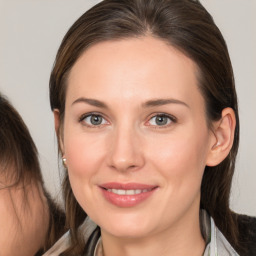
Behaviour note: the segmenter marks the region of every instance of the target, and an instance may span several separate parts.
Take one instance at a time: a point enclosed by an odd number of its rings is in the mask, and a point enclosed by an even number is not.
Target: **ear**
[[[61,124],[60,119],[60,114],[58,109],[54,109],[53,114],[54,114],[54,118],[55,130],[58,141],[58,145],[60,150],[62,154],[63,155],[64,155],[64,151],[63,140]]]
[[[222,162],[228,155],[232,147],[234,139],[234,136],[236,124],[236,120],[234,110],[231,108],[225,108],[222,112],[222,116],[221,120],[218,121],[213,124],[213,139],[211,140],[209,153],[208,154],[206,165],[209,166],[215,166]]]

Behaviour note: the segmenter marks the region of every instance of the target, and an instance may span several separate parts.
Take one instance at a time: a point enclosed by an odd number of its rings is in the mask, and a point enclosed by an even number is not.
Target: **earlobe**
[[[232,147],[234,138],[234,134],[236,125],[236,120],[234,110],[231,108],[225,108],[222,112],[222,118],[214,124],[213,133],[214,138],[211,143],[208,156],[206,165],[209,166],[215,166],[222,162],[228,155]]]

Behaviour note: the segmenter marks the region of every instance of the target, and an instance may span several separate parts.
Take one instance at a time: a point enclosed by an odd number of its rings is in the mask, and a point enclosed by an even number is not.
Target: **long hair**
[[[44,187],[43,179],[42,178],[37,149],[26,125],[17,111],[4,96],[0,94],[0,174],[4,182],[0,182],[0,189],[11,189],[17,187],[22,188],[24,209],[30,207],[27,195],[31,183],[35,186],[39,192],[42,189],[47,201],[47,203],[44,208],[44,213],[41,214],[49,217],[49,226],[45,239],[43,251],[51,247],[60,236],[64,233],[65,229],[64,225],[65,221],[65,216],[63,212],[52,200]],[[44,202],[43,198],[40,195],[40,201]],[[18,217],[17,212],[16,215]]]
[[[68,75],[74,64],[89,47],[99,42],[129,38],[139,38],[145,36],[151,36],[159,39],[176,48],[195,62],[199,71],[197,75],[199,88],[205,100],[207,121],[210,126],[213,121],[219,120],[223,109],[229,107],[234,110],[236,118],[236,126],[233,146],[229,154],[224,161],[217,166],[205,168],[201,189],[201,205],[213,218],[216,224],[235,248],[239,251],[241,247],[238,240],[238,232],[236,220],[229,207],[229,202],[232,179],[239,142],[239,121],[237,101],[233,72],[228,50],[224,39],[213,19],[199,1],[195,0],[105,0],[94,6],[84,14],[74,23],[65,36],[59,48],[50,78],[50,102],[52,110],[58,109],[60,114],[60,122],[63,123],[65,106],[65,100]],[[73,195],[67,174],[64,180],[64,195],[66,204],[67,222],[70,228],[72,245],[64,255],[71,255],[71,252],[81,252],[85,246],[79,237],[77,229],[86,216]]]

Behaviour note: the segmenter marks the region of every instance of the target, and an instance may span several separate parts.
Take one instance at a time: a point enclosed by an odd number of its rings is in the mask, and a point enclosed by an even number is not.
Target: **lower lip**
[[[129,195],[119,195],[102,188],[101,189],[102,191],[104,196],[107,200],[108,201],[114,205],[120,207],[124,207],[124,208],[128,207],[132,207],[137,205],[144,201],[148,198],[154,193],[156,189],[153,189],[147,192],[143,192],[139,194]]]

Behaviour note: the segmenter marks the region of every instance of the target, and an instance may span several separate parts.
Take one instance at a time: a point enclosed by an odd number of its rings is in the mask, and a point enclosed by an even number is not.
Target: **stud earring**
[[[64,167],[67,168],[66,159],[65,157],[62,157],[62,162]]]

